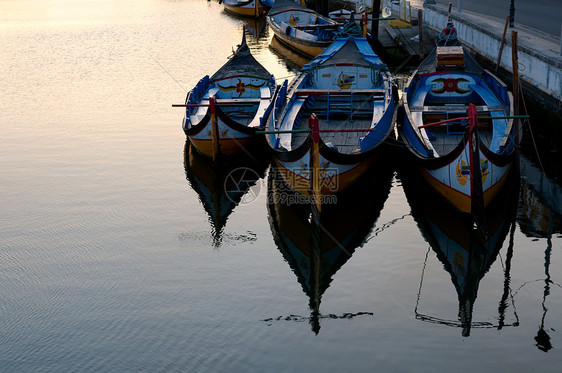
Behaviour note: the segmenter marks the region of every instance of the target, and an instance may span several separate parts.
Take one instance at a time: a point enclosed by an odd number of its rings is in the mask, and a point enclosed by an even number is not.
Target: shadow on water
[[[222,242],[223,231],[229,217],[237,205],[251,202],[259,195],[261,186],[259,180],[263,178],[270,161],[270,157],[261,157],[261,161],[243,155],[239,157],[226,160],[220,160],[214,164],[207,158],[199,154],[191,145],[190,141],[186,140],[184,151],[184,165],[186,177],[192,188],[196,192],[203,207],[207,214],[212,230],[213,245],[218,248]]]
[[[296,276],[304,292],[309,298],[310,317],[291,316],[268,319],[263,321],[270,322],[276,320],[290,320],[299,321],[308,320],[314,333],[318,334],[320,330],[320,319],[350,318],[362,315],[373,315],[369,312],[347,313],[341,315],[326,315],[321,313],[320,306],[322,296],[329,287],[336,272],[350,259],[357,248],[363,245],[371,232],[389,194],[394,171],[392,167],[378,168],[347,190],[332,196],[325,196],[319,218],[319,223],[315,223],[312,217],[311,203],[292,189],[284,180],[275,166],[271,166],[268,179],[268,205],[269,221],[275,243]]]
[[[399,174],[413,216],[421,233],[449,275],[458,297],[458,319],[441,318],[425,314],[419,309],[423,293],[432,291],[429,289],[422,289],[426,265],[422,271],[415,313],[417,319],[427,322],[462,328],[462,336],[469,336],[472,327],[501,329],[506,326],[517,326],[519,322],[514,307],[515,321],[510,324],[505,322],[511,290],[509,286],[510,282],[510,264],[513,253],[513,239],[519,192],[519,175],[513,170],[503,192],[486,208],[486,216],[488,224],[488,233],[487,238],[477,230],[468,215],[459,213],[446,203],[428,186],[418,182],[417,175],[412,171],[401,168]],[[510,231],[506,260],[504,287],[503,295],[498,307],[497,325],[487,322],[472,321],[472,316],[480,282],[496,259],[508,234]]]

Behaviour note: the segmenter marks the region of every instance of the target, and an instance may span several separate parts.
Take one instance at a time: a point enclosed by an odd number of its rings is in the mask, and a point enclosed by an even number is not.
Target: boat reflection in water
[[[211,226],[214,246],[219,247],[222,241],[222,232],[231,213],[238,204],[251,202],[258,196],[260,187],[259,180],[263,178],[270,161],[268,157],[260,156],[258,160],[245,154],[232,158],[219,158],[218,162],[212,162],[198,153],[187,139],[184,150],[184,164],[187,180],[198,195],[199,199],[208,215]],[[266,154],[263,150],[260,154]]]
[[[281,44],[277,37],[273,36],[271,39],[269,46],[272,51],[288,64],[290,69],[294,71],[299,71],[306,63],[310,62],[310,58],[306,58]]]
[[[553,238],[562,233],[562,188],[559,175],[546,175],[541,169],[541,162],[537,165],[528,158],[522,155],[520,159],[522,180],[520,206],[517,220],[521,231],[525,236],[535,239],[546,239],[546,247],[544,253],[544,277],[526,280],[517,291],[521,291],[525,286],[544,282],[542,298],[540,324],[537,333],[534,337],[535,345],[540,351],[549,352],[553,347],[549,333],[552,329],[546,326],[549,306],[548,298],[552,293],[552,289],[562,288],[551,275],[550,269],[553,245]],[[550,170],[555,170],[555,167],[550,167]]]
[[[505,321],[505,313],[508,307],[510,261],[513,254],[513,237],[519,192],[519,175],[514,171],[499,196],[486,210],[487,231],[486,235],[476,228],[472,219],[465,214],[461,214],[423,183],[419,183],[416,174],[400,170],[399,175],[414,218],[422,234],[450,276],[458,297],[459,307],[457,320],[448,320],[420,313],[418,309],[422,291],[424,271],[421,276],[420,291],[415,311],[416,318],[428,322],[458,327],[462,327],[462,336],[469,336],[472,327],[495,327],[499,329],[507,325]],[[472,320],[473,309],[477,296],[479,284],[496,259],[510,230],[509,245],[507,249],[505,277],[503,295],[499,305],[498,326],[488,322],[477,322]],[[511,325],[515,327],[518,323],[517,319]]]
[[[259,39],[265,31],[267,22],[265,16],[255,17],[249,17],[243,16],[227,11],[226,14],[230,17],[237,20],[242,21],[246,28],[248,35],[255,39]],[[249,40],[247,44],[251,44],[251,40]]]
[[[268,204],[269,220],[275,243],[295,274],[305,293],[309,298],[310,315],[309,320],[312,330],[316,335],[320,331],[320,318],[347,318],[371,313],[346,313],[341,316],[334,315],[324,316],[320,313],[321,297],[331,284],[334,275],[351,257],[356,249],[364,243],[378,218],[390,191],[394,168],[376,169],[376,177],[367,174],[361,183],[352,186],[344,192],[327,196],[322,202],[322,208],[317,220],[312,212],[313,203],[292,189],[284,180],[276,166],[271,166],[268,179]]]

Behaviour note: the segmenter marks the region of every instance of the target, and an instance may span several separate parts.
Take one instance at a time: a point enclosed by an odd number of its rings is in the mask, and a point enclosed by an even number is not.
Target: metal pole
[[[418,18],[419,38],[419,44],[420,58],[424,58],[424,43],[423,16],[423,9],[419,8],[421,9],[418,9]]]
[[[512,45],[512,74],[513,72],[512,89],[514,110],[513,111],[515,115],[519,115],[519,84],[518,59],[518,54],[517,31],[513,30],[511,31]],[[514,123],[516,127],[517,138],[515,139],[516,145],[520,145],[520,121],[516,120],[515,119]]]
[[[515,27],[514,26],[514,15],[515,9],[514,4],[514,0],[511,0],[509,12],[510,21],[509,26],[511,28]]]
[[[561,32],[560,37],[561,35],[560,42],[560,54],[562,57],[562,22],[561,24]]]
[[[375,43],[378,43],[378,36],[379,20],[378,20],[380,16],[380,7],[381,1],[379,0],[373,0],[372,17],[371,34],[372,38]]]
[[[459,13],[462,12],[462,0],[457,0],[457,9]]]

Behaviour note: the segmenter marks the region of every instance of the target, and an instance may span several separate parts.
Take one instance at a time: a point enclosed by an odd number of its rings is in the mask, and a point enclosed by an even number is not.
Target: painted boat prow
[[[210,77],[205,75],[186,96],[186,111],[182,125],[184,131],[194,146],[201,154],[214,159],[220,154],[228,157],[244,152],[248,153],[254,143],[261,141],[262,137],[256,134],[256,131],[263,129],[270,112],[276,91],[275,79],[252,55],[246,41],[244,29],[242,42],[228,61]]]
[[[439,44],[411,76],[404,90],[401,102],[398,131],[401,139],[409,150],[424,179],[459,211],[477,216],[500,192],[516,158],[516,136],[513,115],[513,98],[506,85],[490,72],[482,68],[458,42],[453,23],[449,21],[441,36]],[[474,130],[469,129],[469,109],[471,105],[476,109]],[[440,125],[431,124],[451,121]]]
[[[364,38],[337,39],[329,48],[304,67],[290,84],[286,82],[281,87],[274,103],[268,126],[267,140],[286,179],[295,189],[306,195],[311,179],[313,164],[318,159],[320,194],[329,194],[344,190],[358,180],[367,168],[383,154],[394,129],[395,98],[392,80],[386,66],[372,50]],[[319,123],[319,136],[314,136],[309,127],[309,119],[315,117]]]

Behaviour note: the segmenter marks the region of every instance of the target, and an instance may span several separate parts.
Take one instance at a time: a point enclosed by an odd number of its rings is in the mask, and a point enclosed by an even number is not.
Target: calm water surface
[[[1,224],[0,247],[0,372],[117,371],[174,372],[279,371],[471,371],[558,372],[562,363],[562,248],[561,187],[534,162],[522,157],[520,197],[506,194],[490,219],[492,230],[487,243],[462,229],[465,225],[426,194],[420,194],[411,178],[392,162],[389,169],[368,177],[362,188],[342,198],[325,212],[324,225],[316,230],[308,224],[308,212],[298,205],[287,206],[274,197],[283,189],[267,164],[251,165],[256,174],[241,192],[229,177],[231,169],[212,169],[191,153],[181,128],[182,109],[172,108],[201,77],[218,69],[240,40],[244,21],[226,15],[217,1],[101,0],[0,0],[0,171]],[[265,28],[260,38],[248,37],[254,56],[280,80],[293,76],[298,59],[269,48],[271,33]],[[471,248],[472,256],[463,256],[462,247]],[[309,254],[319,248],[319,257]]]

